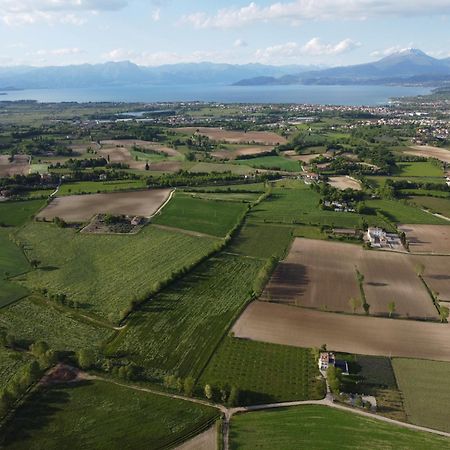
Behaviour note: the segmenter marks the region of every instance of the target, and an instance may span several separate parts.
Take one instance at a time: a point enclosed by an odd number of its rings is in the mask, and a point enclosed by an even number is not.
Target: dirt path
[[[214,425],[207,430],[182,444],[175,449],[177,450],[218,450],[217,439],[217,433],[216,426]]]
[[[334,403],[329,392],[323,400],[313,400],[271,403],[244,407],[228,408],[219,404],[215,404],[199,399],[176,394],[172,394],[148,388],[118,382],[113,380],[91,375],[84,375],[83,379],[97,380],[111,383],[122,387],[189,402],[219,409],[224,414],[223,431],[223,446],[224,450],[229,450],[229,435],[231,418],[235,414],[240,414],[264,410],[307,405],[318,405],[325,406],[337,409],[394,425],[409,429],[423,432],[427,432],[450,438],[450,433],[395,420],[382,416]],[[177,448],[185,450],[195,449],[203,447],[189,445],[192,441],[192,444],[210,441],[211,437],[201,436],[205,433],[201,433],[197,442],[195,438]],[[205,432],[210,433],[211,429]],[[209,449],[214,447],[204,447]]]
[[[424,209],[421,210],[423,211],[434,216],[450,222],[450,218],[447,217],[443,215],[436,213],[432,213],[431,211]]]
[[[152,222],[152,226],[160,229],[163,230],[182,233],[183,234],[195,237],[202,237],[219,239],[221,239],[216,236],[211,235],[204,233],[179,228],[175,227],[167,226],[168,225],[154,224]]]

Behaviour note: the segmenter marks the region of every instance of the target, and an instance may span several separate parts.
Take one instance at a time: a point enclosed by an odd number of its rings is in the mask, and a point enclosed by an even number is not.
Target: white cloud
[[[241,48],[248,47],[248,43],[245,40],[241,39],[236,39],[233,45],[236,48]]]
[[[210,15],[204,12],[196,12],[182,17],[181,22],[190,24],[197,28],[231,28],[243,26],[259,22],[269,22],[275,20],[284,20],[296,25],[308,20],[333,20],[340,19],[361,20],[373,17],[401,17],[441,15],[450,14],[450,0],[444,0],[319,0],[298,0],[290,2],[281,2],[273,3],[267,6],[262,6],[252,1],[246,6],[238,8],[226,8],[218,10],[216,14]]]
[[[291,60],[297,59],[303,56],[317,57],[328,56],[337,56],[351,51],[360,46],[361,44],[348,38],[336,43],[337,44],[326,43],[316,37],[312,39],[302,46],[296,42],[292,42],[271,46],[264,49],[260,49],[256,51],[255,56],[256,61],[263,63],[285,63]]]
[[[76,48],[63,48],[48,50],[39,50],[35,53],[39,56],[45,56],[49,55],[54,56],[62,56],[77,55],[83,53],[84,53],[81,49],[74,47]]]
[[[117,11],[127,6],[129,0],[0,0],[0,19],[6,24],[11,26],[16,25],[27,25],[39,22],[56,23],[56,22],[69,24],[80,25],[86,21],[86,14],[96,14],[102,11]]]
[[[405,47],[398,45],[383,49],[379,50],[373,51],[370,55],[375,58],[380,58],[384,57],[400,52],[405,51],[413,47],[413,43],[411,43]]]
[[[161,9],[159,8],[157,8],[153,10],[151,16],[152,21],[156,22],[160,21],[161,17]]]

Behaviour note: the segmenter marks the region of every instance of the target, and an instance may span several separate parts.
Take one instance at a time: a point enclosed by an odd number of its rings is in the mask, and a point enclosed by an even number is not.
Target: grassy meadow
[[[323,450],[334,449],[339,450],[360,449],[383,450],[436,450],[450,447],[450,439],[389,424],[373,419],[358,416],[350,412],[342,411],[323,406],[309,405],[269,411],[256,412],[234,416],[231,423],[230,436],[231,450],[254,449],[270,450],[276,448],[287,450],[296,450],[302,448],[310,450]]]
[[[0,226],[13,227],[18,227],[23,225],[29,221],[39,210],[45,206],[46,201],[42,199],[36,199],[34,200],[0,202]]]
[[[426,209],[434,213],[440,214],[450,218],[450,198],[441,198],[425,196],[414,196],[410,197],[410,201],[419,207]]]
[[[237,224],[239,220],[249,207],[243,203],[208,200],[196,197],[197,194],[193,194],[177,193],[167,205],[163,209],[160,214],[153,219],[153,223],[208,234],[214,236],[223,237]]]
[[[127,308],[133,299],[140,299],[148,295],[149,291],[181,269],[192,265],[211,251],[219,242],[213,238],[201,238],[148,226],[135,235],[101,235],[80,233],[68,228],[59,228],[52,224],[34,223],[28,225],[19,232],[18,238],[23,244],[27,257],[41,261],[40,266],[23,277],[23,284],[31,290],[46,289],[52,294],[64,293],[69,300],[77,301],[85,312],[96,314],[113,322],[118,321],[123,310]]]
[[[115,339],[111,341],[107,348],[108,353],[124,355],[146,369],[149,375],[159,377],[167,373],[177,374],[183,377],[190,375],[196,378],[201,372],[229,327],[250,297],[254,281],[263,265],[263,261],[225,254],[221,254],[206,261],[185,277],[161,292],[132,316],[126,328],[118,333]]]
[[[450,363],[443,362],[409,359],[404,359],[394,358],[393,365],[398,384],[403,396],[405,408],[408,420],[415,424],[450,432],[450,423],[448,419],[450,416],[450,393],[446,386],[447,381],[450,376]]]
[[[290,160],[281,156],[262,156],[258,157],[236,160],[232,162],[235,164],[249,166],[257,169],[278,170],[289,172],[299,172],[301,169],[300,163],[297,161]]]
[[[97,381],[68,385],[57,385],[47,388],[41,388],[34,392],[17,411],[13,418],[2,431],[0,441],[4,449],[23,449],[46,450],[66,448],[74,449],[109,449],[168,448],[213,422],[218,415],[217,409],[134,390],[105,382]]]
[[[72,183],[66,183],[62,184],[58,192],[58,196],[72,195],[79,194],[114,192],[123,190],[140,189],[146,188],[146,184],[145,179],[140,179],[136,180],[103,181],[87,181]]]

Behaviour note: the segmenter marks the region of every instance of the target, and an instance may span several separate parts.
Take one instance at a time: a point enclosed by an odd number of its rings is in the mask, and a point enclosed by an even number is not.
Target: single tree
[[[353,314],[355,314],[357,310],[357,309],[361,308],[362,304],[361,298],[353,297],[349,299],[349,303],[350,307],[352,310]]]
[[[230,394],[228,400],[228,405],[234,407],[232,406],[237,406],[239,405],[240,397],[240,392],[238,388],[234,386],[232,388],[231,386]]]
[[[208,400],[211,400],[213,396],[213,390],[210,384],[206,384],[204,388],[205,396]]]
[[[96,358],[94,352],[90,350],[86,349],[81,349],[77,354],[77,358],[79,367],[82,369],[88,369],[92,367],[95,363],[96,362]]]
[[[442,324],[443,323],[447,322],[448,316],[449,318],[449,313],[450,311],[448,307],[444,306],[441,305],[439,309],[439,313]]]
[[[394,301],[392,301],[388,303],[388,307],[389,317],[390,319],[395,312],[396,310],[396,305]]]
[[[184,381],[183,386],[184,393],[187,397],[191,397],[193,394],[195,384],[195,380],[191,377],[187,377]]]

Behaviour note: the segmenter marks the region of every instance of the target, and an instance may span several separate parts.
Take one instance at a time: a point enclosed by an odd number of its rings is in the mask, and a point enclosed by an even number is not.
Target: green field
[[[337,410],[323,406],[309,405],[270,411],[256,412],[234,416],[231,423],[230,437],[231,449],[272,449],[295,450],[299,449],[318,450],[340,449],[403,450],[438,450],[450,447],[450,439],[426,433],[411,430],[372,419],[359,416],[350,412]]]
[[[237,387],[240,391],[240,398],[241,404],[269,403],[286,401],[303,400],[314,398],[321,398],[318,388],[321,383],[317,378],[320,374],[311,350],[287,346],[271,344],[227,337],[214,355],[200,379],[201,386],[208,384],[217,387],[228,385]]]
[[[221,192],[216,192],[208,193],[194,192],[189,194],[196,197],[195,198],[210,200],[233,201],[234,202],[255,202],[259,198],[261,194],[259,193],[243,192],[245,193]]]
[[[107,348],[110,353],[125,355],[139,365],[144,367],[150,375],[159,377],[167,373],[178,374],[183,377],[190,375],[197,377],[203,369],[216,347],[243,307],[249,300],[255,278],[263,265],[262,261],[224,254],[207,260],[186,277],[163,291],[149,302],[145,303],[140,310],[132,316],[126,329],[120,332]]]
[[[397,223],[420,224],[425,224],[444,225],[449,223],[444,220],[436,217],[423,211],[420,209],[401,201],[380,199],[378,200],[369,200],[365,203],[367,207],[377,210],[389,218],[393,222]]]
[[[426,209],[434,213],[440,214],[450,218],[450,198],[442,198],[422,196],[414,196],[409,199],[419,207]]]
[[[62,184],[58,192],[59,196],[71,195],[84,193],[113,192],[123,190],[138,189],[142,189],[146,188],[146,183],[144,179],[140,179],[136,180],[103,181],[88,181],[73,183]]]
[[[264,183],[256,183],[248,182],[250,183],[238,184],[233,184],[217,186],[199,187],[189,187],[189,191],[204,191],[205,189],[211,192],[258,192],[262,193],[266,191],[266,187]]]
[[[292,227],[288,226],[272,224],[264,224],[252,221],[246,221],[238,235],[233,238],[229,251],[243,255],[261,258],[268,258],[274,256],[281,260],[284,256],[292,240]]]
[[[290,224],[321,225],[326,225],[343,228],[353,228],[360,224],[362,216],[355,213],[338,212],[322,210],[319,206],[320,195],[302,182],[297,181],[293,181],[284,185],[287,187],[275,187],[271,196],[251,210],[249,217],[253,221]],[[389,226],[380,218],[374,215],[370,216],[363,216],[369,225],[378,225],[385,228]]]
[[[429,161],[425,162],[406,162],[396,163],[399,169],[398,176],[407,177],[443,177],[443,171],[441,167]]]
[[[218,414],[216,409],[142,392],[105,382],[83,382],[76,385],[56,385],[50,388],[42,388],[32,394],[25,404],[19,408],[12,420],[2,429],[3,449],[32,449],[36,450],[63,449],[137,449],[142,448],[153,449],[171,446],[181,441],[192,433],[203,428],[214,421]]]
[[[214,236],[224,237],[238,222],[242,216],[248,209],[248,205],[242,203],[208,200],[196,198],[191,195],[183,193],[177,193],[168,204],[163,209],[161,213],[153,219],[153,223],[167,226],[189,230]]]
[[[406,412],[408,420],[413,423],[419,425],[443,430],[449,432],[450,430],[450,423],[448,419],[450,416],[450,392],[446,385],[450,377],[450,363],[433,361],[395,358],[392,362],[399,387],[403,395]]]
[[[442,176],[436,177],[427,177],[421,176],[409,177],[387,176],[368,176],[367,179],[370,183],[372,185],[376,188],[381,187],[385,184],[386,180],[399,181],[403,182],[408,181],[418,183],[429,183],[444,184],[446,179]]]
[[[0,308],[8,304],[25,296],[29,292],[26,288],[16,283],[8,281],[7,278],[13,276],[26,272],[30,269],[29,264],[23,253],[9,238],[9,230],[0,228]]]
[[[254,169],[248,166],[242,166],[234,164],[219,163],[198,162],[192,166],[189,170],[189,172],[194,173],[211,173],[215,172],[217,173],[230,172],[237,175],[247,175],[254,172]]]
[[[0,386],[4,387],[8,385],[12,378],[24,368],[31,360],[31,359],[27,353],[12,351],[7,349],[3,347],[0,347]]]
[[[34,298],[27,298],[4,308],[0,310],[0,327],[6,330],[13,335],[25,346],[39,340],[46,341],[54,350],[78,350],[84,348],[96,348],[111,335],[111,329],[97,326],[87,320],[83,321],[62,313]]]
[[[70,300],[79,302],[81,308],[86,312],[96,314],[113,322],[119,320],[122,311],[127,308],[133,299],[140,299],[147,296],[149,292],[155,285],[168,279],[177,271],[190,266],[211,251],[219,242],[214,238],[201,238],[148,226],[136,235],[97,235],[77,232],[73,229],[57,227],[51,224],[33,223],[22,229],[18,235],[18,239],[23,242],[26,254],[31,259],[36,259],[41,262],[40,266],[23,277],[23,282],[30,290],[46,288],[50,294],[65,293]]]
[[[14,201],[0,202],[0,226],[10,226],[17,227],[22,225],[29,221],[39,210],[45,206],[46,201],[41,199],[36,200],[20,201]]]
[[[301,169],[300,163],[297,161],[290,160],[281,156],[262,156],[253,158],[237,160],[233,161],[234,164],[244,165],[259,169],[277,170],[291,172],[299,172]]]

